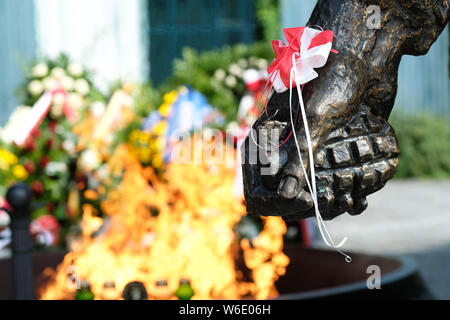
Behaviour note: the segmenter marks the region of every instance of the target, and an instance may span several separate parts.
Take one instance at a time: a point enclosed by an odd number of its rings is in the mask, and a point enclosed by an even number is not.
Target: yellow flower
[[[163,96],[163,100],[165,104],[172,104],[178,97],[178,92],[175,90],[172,91],[168,93]]]
[[[8,165],[12,165],[17,164],[18,160],[17,156],[7,150],[3,148],[1,149],[0,150],[0,160]]]
[[[160,151],[160,149],[158,145],[156,140],[153,140],[151,144],[149,144],[149,151],[150,149],[152,153],[159,153]]]
[[[140,158],[140,161],[145,164],[146,162],[147,164],[150,160],[150,156],[147,152],[147,154],[142,154]]]
[[[150,140],[150,136],[149,134],[145,132],[141,132],[140,134],[139,143],[143,145],[144,145],[148,144],[149,138]]]
[[[132,131],[129,138],[131,142],[135,142],[139,140],[140,134],[140,130],[138,130],[136,129]]]
[[[14,176],[18,179],[22,181],[27,179],[28,177],[28,173],[25,168],[21,165],[20,164],[18,165],[14,165],[13,169],[12,170]]]
[[[162,167],[163,163],[163,160],[161,155],[159,154],[160,155],[156,155],[153,159],[152,164],[154,168],[158,168]]]
[[[0,169],[3,170],[7,171],[9,169],[9,165],[7,163],[0,159]]]
[[[161,105],[159,109],[159,112],[162,117],[168,117],[172,109],[172,104],[170,103],[165,103]]]
[[[138,158],[141,162],[146,163],[149,161],[150,157],[150,151],[147,149],[139,149],[138,156]]]
[[[167,129],[167,125],[168,126],[166,121],[160,121],[159,123],[155,125],[153,129],[153,133],[159,136],[160,136],[166,133]]]

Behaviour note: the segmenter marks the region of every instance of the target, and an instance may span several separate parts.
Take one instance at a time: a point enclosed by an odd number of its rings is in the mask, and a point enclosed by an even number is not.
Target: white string
[[[251,127],[250,132],[251,139],[252,139],[254,144],[258,147],[262,149],[267,152],[270,152],[276,149],[276,147],[272,149],[269,150],[269,149],[258,144],[256,140],[253,135],[253,130]],[[275,113],[272,117],[267,120],[269,120],[277,115],[279,110],[277,109]]]
[[[251,127],[250,132],[250,136],[254,144],[261,149],[262,149],[266,152],[270,152],[275,150],[278,147],[273,147],[275,148],[269,150],[269,149],[258,144],[258,143],[254,137],[253,133],[253,129]],[[273,82],[277,75],[278,70],[271,73],[269,76],[269,81]],[[278,114],[279,111],[278,108],[274,114],[266,119],[269,120],[273,118]],[[261,117],[264,113],[264,111],[263,111],[256,121],[257,122]]]
[[[289,100],[290,106],[290,115],[293,134],[303,172],[310,192],[313,198],[315,213],[321,235],[326,245],[335,249],[344,256],[347,262],[351,262],[352,258],[348,255],[342,252],[339,248],[344,245],[348,238],[346,237],[337,245],[335,245],[334,241],[327,229],[324,221],[320,213],[318,205],[317,190],[312,145],[306,113],[301,90],[300,85],[296,80],[296,84],[301,110],[302,116],[308,147],[311,177],[311,183],[309,180],[302,158],[301,152],[296,134],[295,133],[295,128],[293,119],[292,98],[293,75],[297,79],[299,79],[296,68],[295,53],[292,55],[293,65],[290,75],[290,96]]]
[[[320,25],[308,25],[307,28],[311,28],[312,29],[314,27],[318,27],[321,31],[325,31],[324,30]]]

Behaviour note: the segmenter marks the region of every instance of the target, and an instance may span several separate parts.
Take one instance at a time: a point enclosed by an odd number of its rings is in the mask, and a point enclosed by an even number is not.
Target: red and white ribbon
[[[46,91],[33,106],[30,111],[25,118],[19,128],[17,128],[13,141],[17,146],[22,147],[24,146],[32,134],[35,129],[41,124],[43,120],[49,112],[53,102],[54,96],[57,94],[62,94],[64,97],[64,102],[62,106],[64,113],[68,120],[72,122],[76,121],[78,117],[76,113],[73,109],[68,102],[68,93],[64,89],[60,88],[52,91]]]
[[[291,88],[290,83],[290,73],[294,67],[298,76],[295,78],[294,85],[302,85],[318,77],[318,73],[313,69],[325,66],[331,51],[338,53],[332,49],[333,35],[333,31],[328,30],[322,31],[307,27],[300,27],[298,28],[290,28],[284,29],[284,34],[288,43],[286,44],[279,40],[273,41],[272,43],[275,54],[275,60],[268,69],[268,71],[273,87],[277,93],[281,93],[286,91]],[[294,55],[295,59],[291,59]]]
[[[45,117],[49,111],[53,98],[53,94],[47,90],[33,106],[30,111],[26,116],[19,128],[17,128],[15,136],[13,141],[18,147],[23,147],[33,132],[39,125]]]

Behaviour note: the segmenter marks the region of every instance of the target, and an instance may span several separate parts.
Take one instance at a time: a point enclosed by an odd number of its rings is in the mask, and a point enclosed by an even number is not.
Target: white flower
[[[76,93],[70,93],[68,97],[68,102],[69,106],[70,106],[76,110],[80,109],[83,105],[84,104],[84,100],[83,97]]]
[[[244,72],[243,77],[244,83],[248,84],[253,83],[259,80],[260,80],[260,74],[257,70],[253,69],[249,69]]]
[[[44,86],[41,81],[37,80],[34,80],[30,82],[28,86],[28,90],[31,95],[35,97],[41,95],[44,90]]]
[[[49,162],[46,167],[45,169],[45,173],[49,176],[55,176],[59,174],[64,173],[68,169],[66,164],[62,162]]]
[[[267,60],[263,59],[259,59],[257,63],[257,66],[261,69],[266,69],[268,68],[268,64]]]
[[[231,64],[233,65],[230,65],[229,69],[229,73],[235,76],[240,77],[242,76],[243,71],[241,67],[238,66],[240,65],[235,64]]]
[[[222,81],[225,79],[226,75],[225,71],[223,69],[219,69],[215,71],[214,76],[217,80]]]
[[[106,164],[103,165],[99,167],[98,170],[96,170],[98,177],[101,180],[103,180],[109,177],[109,173],[108,168]]]
[[[236,137],[240,133],[240,129],[239,124],[235,121],[231,122],[227,125],[227,134],[229,134]]]
[[[98,178],[95,174],[95,172],[91,171],[86,175],[87,177],[87,185],[89,189],[93,189],[94,190],[99,188],[100,186],[100,181]]]
[[[58,105],[60,106],[64,104],[65,100],[65,95],[62,93],[59,92],[55,94],[53,98],[53,105]]]
[[[73,139],[65,139],[62,145],[64,150],[71,155],[75,154],[76,150],[76,145]]]
[[[47,65],[44,63],[39,63],[32,68],[32,73],[33,77],[40,78],[47,76],[49,70]]]
[[[229,88],[233,88],[237,85],[237,81],[236,77],[235,77],[231,75],[230,75],[225,78],[225,82],[226,86],[231,87]]]
[[[43,80],[43,81],[45,89],[49,91],[53,91],[57,89],[58,87],[58,82],[57,80],[53,78],[48,77]]]
[[[94,170],[99,167],[100,163],[99,154],[98,156],[97,152],[91,149],[90,149],[83,151],[80,157],[80,167],[85,170],[90,171]]]
[[[257,58],[253,56],[249,58],[249,62],[251,66],[256,66],[258,63],[258,58]]]
[[[68,76],[64,76],[61,80],[61,84],[63,88],[67,91],[69,91],[73,90],[74,86],[74,81],[72,77]]]
[[[57,67],[56,67],[52,69],[51,74],[54,78],[58,79],[62,79],[65,75],[66,77],[66,72],[63,68]]]
[[[0,250],[1,250],[5,248],[10,244],[11,240],[12,233],[10,228],[6,228],[0,231]]]
[[[69,73],[73,76],[78,77],[82,75],[84,71],[84,69],[82,65],[78,63],[73,63],[69,65],[67,69],[68,69]]]
[[[76,91],[83,96],[86,96],[90,91],[90,87],[88,82],[84,79],[79,79],[75,81],[75,87],[74,85],[75,91]]]
[[[51,106],[50,113],[52,117],[52,118],[56,119],[60,118],[63,114],[63,109],[62,104],[54,104]]]
[[[54,237],[51,232],[45,230],[37,234],[36,238],[36,242],[40,245],[46,247],[51,247],[51,246],[54,242]]]
[[[8,226],[9,226],[10,222],[10,218],[8,212],[7,214],[6,210],[0,209],[0,228],[4,228]]]
[[[248,63],[246,59],[244,59],[242,58],[238,60],[238,64],[241,68],[246,69],[248,67]]]
[[[91,112],[94,117],[99,118],[103,115],[106,109],[106,107],[104,103],[98,101],[91,104],[90,109]]]

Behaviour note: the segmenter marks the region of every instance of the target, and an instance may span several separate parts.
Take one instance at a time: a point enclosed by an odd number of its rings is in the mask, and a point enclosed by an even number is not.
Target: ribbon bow
[[[322,31],[307,27],[297,27],[284,29],[284,34],[287,40],[287,44],[280,40],[273,41],[272,43],[275,54],[275,60],[267,70],[274,88],[276,92],[281,93],[291,88],[290,83],[290,74],[295,62],[296,75],[294,85],[302,85],[318,77],[317,72],[313,69],[322,67],[326,64],[330,51],[337,53],[332,47],[334,33],[330,30]]]

